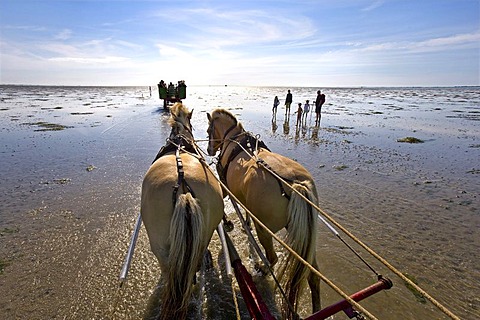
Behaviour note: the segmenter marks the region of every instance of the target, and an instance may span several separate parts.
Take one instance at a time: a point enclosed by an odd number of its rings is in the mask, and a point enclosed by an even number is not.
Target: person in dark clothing
[[[273,114],[273,116],[276,116],[277,110],[277,108],[280,103],[279,98],[278,100],[278,96],[275,96],[272,110]]]
[[[285,104],[286,110],[286,115],[290,114],[290,107],[293,100],[293,98],[292,94],[290,90],[288,90],[288,92],[286,96]]]
[[[315,103],[315,108],[316,118],[316,122],[315,120],[316,125],[320,125],[321,115],[321,109],[323,105],[325,102],[325,95],[320,92],[322,91],[318,90],[317,93],[317,97]]]
[[[296,112],[293,114],[297,113],[297,119],[296,126],[298,129],[301,125],[302,121],[302,117],[303,113],[302,104],[300,103],[298,103],[298,108]]]

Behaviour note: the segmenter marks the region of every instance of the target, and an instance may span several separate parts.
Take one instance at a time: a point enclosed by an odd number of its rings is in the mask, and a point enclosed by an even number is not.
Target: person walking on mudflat
[[[278,100],[278,96],[275,96],[272,110],[273,114],[274,118],[275,117],[277,112],[277,108],[280,103],[279,98]]]
[[[305,104],[304,105],[303,112],[304,110],[303,115],[305,126],[307,123],[307,119],[309,111],[310,111],[310,107],[309,100],[306,100]]]
[[[325,102],[325,95],[320,92],[322,91],[318,90],[317,93],[317,97],[315,103],[315,108],[316,118],[315,123],[316,125],[320,125],[321,115],[321,109],[323,105]]]
[[[302,121],[302,117],[303,113],[302,104],[300,103],[298,103],[298,108],[296,112],[294,112],[294,114],[297,113],[297,119],[296,126],[297,128],[301,127]]]
[[[293,100],[293,98],[292,94],[290,90],[288,90],[288,92],[286,96],[285,104],[286,110],[286,115],[289,115],[290,113],[290,107]]]

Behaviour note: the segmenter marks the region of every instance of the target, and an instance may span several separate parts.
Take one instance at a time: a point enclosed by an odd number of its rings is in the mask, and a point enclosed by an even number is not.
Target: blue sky
[[[187,84],[337,87],[360,86],[431,86],[480,85],[480,0],[397,0],[235,1],[146,1],[0,0],[0,84],[92,85],[154,85],[161,79],[174,82],[184,79]]]

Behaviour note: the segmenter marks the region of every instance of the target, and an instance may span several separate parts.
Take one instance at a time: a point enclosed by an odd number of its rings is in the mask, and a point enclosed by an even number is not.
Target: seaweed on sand
[[[427,301],[425,297],[412,285],[409,283],[405,281],[404,282],[404,283],[407,289],[412,292],[418,302],[422,303],[426,303]],[[418,284],[418,283],[415,277],[406,273],[404,273],[405,278],[406,277],[413,282],[413,283]]]
[[[413,137],[404,137],[406,138],[397,139],[397,142],[406,143],[423,143],[424,141],[420,139]]]
[[[40,121],[39,122],[29,123],[24,123],[24,125],[35,125],[41,128],[37,129],[33,130],[35,131],[58,131],[63,130],[67,128],[72,128],[71,126],[67,126],[59,124],[51,123]]]
[[[348,166],[343,164],[341,165],[337,165],[333,166],[334,169],[338,171],[342,171],[348,168]]]
[[[6,227],[1,230],[0,231],[0,236],[2,236],[6,234],[11,234],[19,232],[19,228],[18,227],[12,228],[11,228]]]
[[[0,259],[0,274],[3,274],[3,272],[6,266],[8,266],[9,263],[6,261],[2,259]]]

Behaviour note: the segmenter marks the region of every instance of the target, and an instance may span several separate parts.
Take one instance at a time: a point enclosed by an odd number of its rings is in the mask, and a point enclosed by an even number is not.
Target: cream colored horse
[[[243,127],[231,113],[222,109],[216,109],[211,114],[207,114],[209,122],[208,134],[209,138],[208,153],[212,156],[220,150],[217,171],[233,194],[261,221],[272,231],[276,232],[285,227],[287,231],[287,242],[296,252],[317,269],[316,254],[316,210],[297,194],[266,170],[262,165],[257,162],[258,157],[264,160],[273,171],[290,183],[293,188],[310,200],[316,203],[317,195],[315,184],[309,172],[297,162],[276,153],[270,152],[265,145],[260,144],[256,152],[257,139],[245,131]],[[304,280],[308,279],[312,295],[312,307],[314,313],[320,309],[319,280],[307,267],[290,254],[287,258],[281,270],[285,284],[285,290],[289,301],[296,311]],[[271,236],[262,228],[256,224],[256,229],[259,240],[264,248],[268,259],[273,266],[279,260],[275,252]],[[284,302],[282,309],[284,313],[284,318],[293,318],[294,316]],[[239,144],[256,156],[252,157],[239,146]]]
[[[190,121],[192,114],[180,103],[176,103],[171,109],[169,122],[172,128],[169,142],[159,153],[156,159],[147,172],[143,180],[141,200],[141,215],[148,234],[151,249],[159,261],[162,273],[162,279],[166,284],[160,297],[161,303],[160,319],[185,319],[188,309],[188,305],[193,289],[193,282],[195,274],[200,266],[213,232],[222,219],[224,206],[221,188],[213,174],[206,168],[206,164],[196,156],[192,155],[187,151],[195,153],[196,148],[193,144]],[[177,145],[183,146],[180,150]]]

